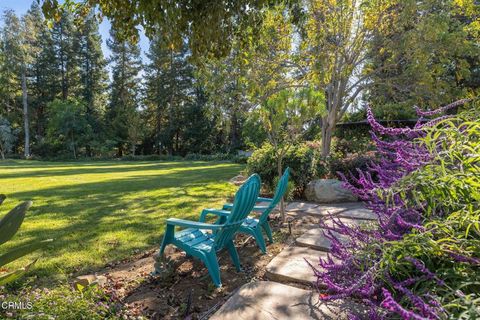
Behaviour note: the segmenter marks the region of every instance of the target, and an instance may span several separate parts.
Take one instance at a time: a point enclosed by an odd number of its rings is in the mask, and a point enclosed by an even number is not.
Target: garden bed
[[[184,252],[172,246],[167,247],[165,253],[173,267],[171,272],[168,276],[160,277],[153,277],[149,275],[154,269],[155,258],[158,252],[156,248],[109,266],[96,274],[107,276],[107,282],[104,287],[107,293],[121,304],[124,310],[124,314],[131,318],[144,317],[151,319],[174,319],[189,316],[193,319],[200,319],[205,318],[219,308],[239,287],[248,282],[266,279],[265,272],[266,266],[287,244],[292,242],[301,228],[290,228],[290,235],[288,225],[280,228],[277,220],[272,224],[275,243],[268,245],[268,253],[263,255],[258,248],[253,238],[242,234],[237,236],[236,243],[244,272],[237,272],[226,251],[222,251],[219,255],[219,262],[221,270],[222,287],[217,289],[213,284],[204,265],[197,259],[187,258]]]

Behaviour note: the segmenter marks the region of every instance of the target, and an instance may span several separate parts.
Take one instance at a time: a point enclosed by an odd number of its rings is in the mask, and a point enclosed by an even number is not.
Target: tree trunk
[[[29,124],[28,103],[27,88],[26,77],[26,73],[25,69],[24,69],[21,76],[22,80],[22,98],[23,108],[24,124],[25,140],[24,155],[27,160],[30,156],[30,139]]]
[[[323,118],[322,121],[322,138],[321,136],[322,142],[322,146],[321,155],[323,159],[327,158],[330,154],[331,150],[331,144],[333,133],[334,125],[327,121],[329,120],[323,121]]]
[[[5,160],[5,155],[3,151],[1,150],[0,149],[0,153],[2,160]]]
[[[123,148],[121,144],[119,144],[118,147],[117,156],[121,158],[122,156],[123,158]]]
[[[72,146],[74,159],[77,159],[76,152],[75,142],[74,135],[73,131],[72,130],[71,136],[72,142]]]
[[[234,108],[231,118],[230,138],[230,152],[238,148],[239,142],[238,123],[237,111]]]

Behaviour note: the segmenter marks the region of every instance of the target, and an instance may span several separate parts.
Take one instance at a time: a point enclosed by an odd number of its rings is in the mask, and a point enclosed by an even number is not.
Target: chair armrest
[[[220,217],[225,217],[229,216],[231,212],[226,210],[207,209],[203,209],[199,220],[200,222],[204,222],[206,217],[208,214],[212,214],[216,215]]]
[[[254,206],[252,210],[253,211],[264,211],[270,206]],[[233,204],[229,203],[223,205],[223,210],[232,210],[233,208]]]
[[[233,203],[226,203],[225,205],[224,203],[222,210],[232,210],[233,208]]]
[[[205,229],[214,230],[219,229],[223,227],[223,225],[216,225],[207,223],[199,222],[192,221],[174,218],[170,218],[168,219],[167,220],[167,225],[170,225],[183,227],[187,227],[199,229]]]
[[[271,198],[258,197],[256,202],[271,202],[274,200]]]
[[[270,207],[268,206],[254,206],[252,210],[255,211],[262,211],[262,212],[266,210],[266,209]]]

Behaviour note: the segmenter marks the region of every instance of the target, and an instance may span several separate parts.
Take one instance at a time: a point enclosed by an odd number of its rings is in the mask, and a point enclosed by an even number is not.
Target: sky
[[[34,0],[0,0],[0,11],[2,12],[6,9],[12,9],[20,16],[26,13]],[[99,30],[102,37],[102,48],[105,56],[107,59],[110,55],[110,51],[106,45],[106,41],[109,37],[110,24],[108,20],[104,19],[100,25]],[[148,49],[149,42],[145,35],[144,36],[143,31],[140,35],[140,39],[139,43],[141,48],[142,54],[142,60],[146,61],[145,53]]]

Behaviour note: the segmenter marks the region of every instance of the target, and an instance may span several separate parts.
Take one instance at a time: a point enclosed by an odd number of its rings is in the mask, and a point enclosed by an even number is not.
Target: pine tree
[[[106,69],[106,62],[102,51],[98,23],[93,11],[86,17],[82,25],[79,27],[78,34],[78,59],[80,67],[80,98],[84,101],[86,108],[85,113],[87,122],[93,130],[93,135],[87,139],[86,152],[87,156],[92,156],[92,144],[101,137],[102,133],[101,118],[105,110],[106,98],[105,94],[108,84],[108,75]]]
[[[52,31],[52,37],[56,54],[56,59],[58,76],[60,83],[61,93],[61,97],[64,101],[70,97],[75,98],[80,94],[80,70],[78,58],[79,52],[78,33],[74,24],[72,15],[68,12],[64,12],[59,21],[54,24]]]
[[[13,127],[18,127],[20,122],[18,118],[19,102],[18,100],[20,87],[19,74],[19,67],[20,63],[19,59],[21,50],[20,47],[18,31],[20,27],[20,21],[13,11],[9,10],[3,12],[3,28],[1,29],[0,64],[0,112],[7,117]],[[11,28],[16,28],[16,32]]]
[[[181,144],[183,125],[183,119],[186,106],[194,101],[193,70],[192,66],[188,61],[189,54],[185,45],[177,50],[172,46],[166,46],[164,42],[158,37],[151,42],[149,51],[147,55],[151,62],[146,66],[146,97],[149,123],[151,124],[153,140],[155,141],[157,153],[165,150],[170,154],[177,154],[181,152]]]
[[[34,135],[33,144],[34,152],[38,152],[42,155],[43,145],[43,140],[45,136],[47,116],[46,109],[47,104],[60,95],[60,87],[57,82],[56,53],[51,33],[46,24],[38,4],[34,2],[24,18],[27,32],[34,35],[30,44],[34,49],[35,54],[29,65],[28,72],[29,103],[31,112],[31,127]]]
[[[2,95],[6,100],[7,108],[13,109],[12,111],[18,110],[16,107],[19,96],[18,91],[21,90],[21,108],[23,115],[24,149],[24,154],[25,158],[30,157],[30,128],[27,86],[27,73],[30,64],[37,51],[35,46],[36,34],[32,32],[29,19],[20,20],[12,10],[8,10],[4,12],[4,26],[2,32],[2,48],[5,58],[1,72],[4,76],[6,81],[2,90]]]
[[[184,130],[182,138],[184,142],[183,147],[184,153],[212,154],[217,147],[214,140],[217,134],[215,124],[215,119],[209,111],[208,98],[203,88],[197,85],[195,89],[195,99],[191,104],[187,105],[185,109],[183,122]]]
[[[110,93],[110,103],[107,110],[106,117],[110,138],[116,142],[117,152],[117,156],[123,156],[125,150],[128,144],[132,144],[133,126],[139,125],[138,116],[138,105],[140,101],[139,97],[140,91],[138,75],[141,69],[140,50],[138,46],[126,40],[120,39],[114,30],[110,30],[111,38],[107,43],[112,53],[110,63],[112,63],[112,81]]]

